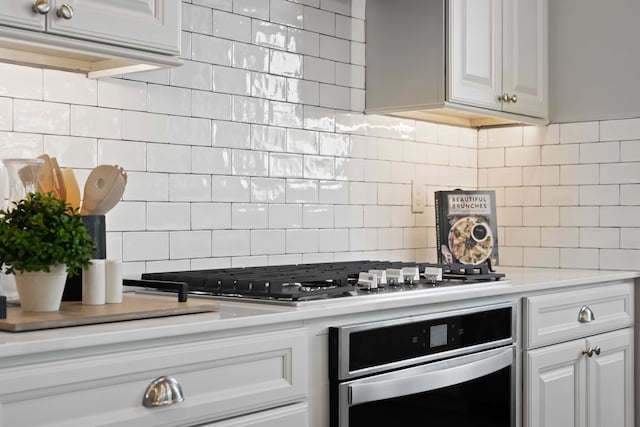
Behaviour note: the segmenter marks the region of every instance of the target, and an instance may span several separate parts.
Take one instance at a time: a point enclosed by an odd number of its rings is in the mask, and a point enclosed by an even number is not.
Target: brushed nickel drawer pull
[[[579,312],[578,317],[578,321],[582,323],[587,323],[592,321],[596,319],[591,309],[587,306],[582,306]]]
[[[162,376],[152,381],[145,392],[143,399],[143,406],[150,408],[169,405],[181,402],[184,400],[182,389],[179,383],[173,377]]]

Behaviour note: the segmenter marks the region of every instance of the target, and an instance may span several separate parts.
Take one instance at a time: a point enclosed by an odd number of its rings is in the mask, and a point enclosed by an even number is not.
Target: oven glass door
[[[511,346],[390,372],[341,384],[340,399],[342,403],[340,419],[340,427],[360,427],[401,425],[405,427],[515,427],[514,363],[516,350]]]

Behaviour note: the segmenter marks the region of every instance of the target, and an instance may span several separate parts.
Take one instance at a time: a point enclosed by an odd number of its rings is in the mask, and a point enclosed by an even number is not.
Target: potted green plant
[[[48,193],[29,193],[26,198],[13,203],[5,210],[0,210],[0,267],[4,266],[6,274],[15,274],[16,284],[23,311],[55,311],[59,309],[67,275],[73,276],[89,265],[95,248],[95,244],[88,232],[77,209]]]

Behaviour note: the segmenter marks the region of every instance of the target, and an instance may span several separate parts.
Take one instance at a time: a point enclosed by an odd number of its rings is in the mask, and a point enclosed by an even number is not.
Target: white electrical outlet
[[[426,205],[426,189],[425,185],[416,182],[412,180],[412,213],[420,213],[424,212],[424,209]]]

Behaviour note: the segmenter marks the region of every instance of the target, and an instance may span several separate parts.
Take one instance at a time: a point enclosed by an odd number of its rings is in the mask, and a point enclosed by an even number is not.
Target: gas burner
[[[476,283],[500,280],[505,275],[493,272],[491,266],[487,264],[473,266],[462,264],[451,264],[415,263],[380,261],[355,261],[347,262],[270,266],[172,272],[160,273],[144,273],[140,281],[128,281],[128,285],[156,288],[154,284],[169,282],[185,284],[193,294],[239,298],[268,301],[304,301],[344,297],[377,292],[399,292],[458,284]]]

